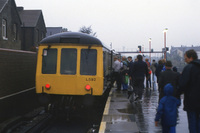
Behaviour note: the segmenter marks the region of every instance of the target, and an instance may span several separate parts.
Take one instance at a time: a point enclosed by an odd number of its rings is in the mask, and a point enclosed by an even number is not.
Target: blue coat
[[[173,95],[172,97],[173,93],[173,87],[170,83],[166,85],[165,85],[164,89],[164,93],[165,95],[160,101],[157,111],[155,121],[159,121],[160,118],[161,120],[161,124],[164,126],[175,126],[177,121],[177,107],[180,106],[180,100],[176,98]]]

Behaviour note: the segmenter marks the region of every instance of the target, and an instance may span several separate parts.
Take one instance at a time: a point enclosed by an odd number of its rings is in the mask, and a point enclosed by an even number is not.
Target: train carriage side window
[[[56,74],[57,62],[57,49],[44,49],[43,52],[42,67],[42,73],[45,74]]]
[[[71,48],[63,48],[61,51],[61,74],[75,75],[76,74],[77,58],[77,49]]]
[[[97,50],[95,49],[82,49],[81,52],[81,58],[80,73],[82,75],[96,75],[96,71],[97,59]]]

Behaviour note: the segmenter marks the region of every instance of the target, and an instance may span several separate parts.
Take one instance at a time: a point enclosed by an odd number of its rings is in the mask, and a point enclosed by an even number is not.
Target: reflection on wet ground
[[[142,102],[135,102],[132,104],[134,111],[132,112],[134,112],[137,125],[141,133],[162,133],[161,126],[155,127],[154,122],[155,115],[156,113],[156,109],[158,105],[158,92],[156,84],[154,84],[154,89],[150,90],[151,89],[146,89],[144,93]],[[182,98],[182,102],[180,107],[179,108],[179,115],[176,128],[177,133],[186,133],[190,132],[188,130],[187,118],[186,113],[187,112],[183,111],[183,96]]]

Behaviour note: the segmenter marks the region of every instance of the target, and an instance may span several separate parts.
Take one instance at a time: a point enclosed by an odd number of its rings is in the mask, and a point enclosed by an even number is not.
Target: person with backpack
[[[195,50],[191,49],[191,50],[186,51],[184,55],[185,61],[187,64],[184,68],[182,74],[180,75],[179,84],[178,95],[181,95],[179,94],[184,93],[184,109],[187,113],[189,129],[190,133],[200,133],[200,102],[199,104],[200,98],[200,61]]]

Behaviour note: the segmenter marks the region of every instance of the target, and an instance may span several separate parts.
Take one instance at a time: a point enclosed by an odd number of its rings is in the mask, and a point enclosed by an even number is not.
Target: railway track
[[[52,118],[52,115],[48,113],[45,113],[44,109],[43,108],[39,108],[35,110],[34,111],[23,116],[16,117],[11,119],[7,121],[2,124],[1,123],[1,128],[0,132],[5,133],[33,133],[40,132],[40,131],[44,125],[45,126]]]
[[[29,113],[22,116],[19,116],[6,121],[1,124],[0,125],[0,132],[3,133],[52,133],[56,132],[63,133],[61,132],[66,133],[66,131],[71,133],[75,132],[84,133],[97,133],[99,128],[103,112],[108,95],[109,91],[108,91],[104,97],[100,100],[96,100],[99,102],[96,102],[94,106],[89,107],[85,107],[81,109],[76,110],[76,112],[72,112],[72,113],[69,118],[64,112],[58,112],[55,114],[50,113],[45,111],[44,107],[41,107]]]
[[[13,119],[6,122],[2,125],[0,125],[0,132],[3,133],[53,133],[55,130],[61,132],[59,133],[64,133],[67,131],[71,132],[71,133],[75,132],[84,133],[97,133],[99,127],[98,120],[100,123],[102,109],[96,115],[96,117],[93,117],[95,113],[91,114],[93,112],[87,112],[87,115],[85,112],[78,115],[77,116],[73,114],[75,116],[69,120],[65,118],[57,117],[49,113],[47,113],[43,110],[38,110],[30,113],[26,115],[14,118]]]

